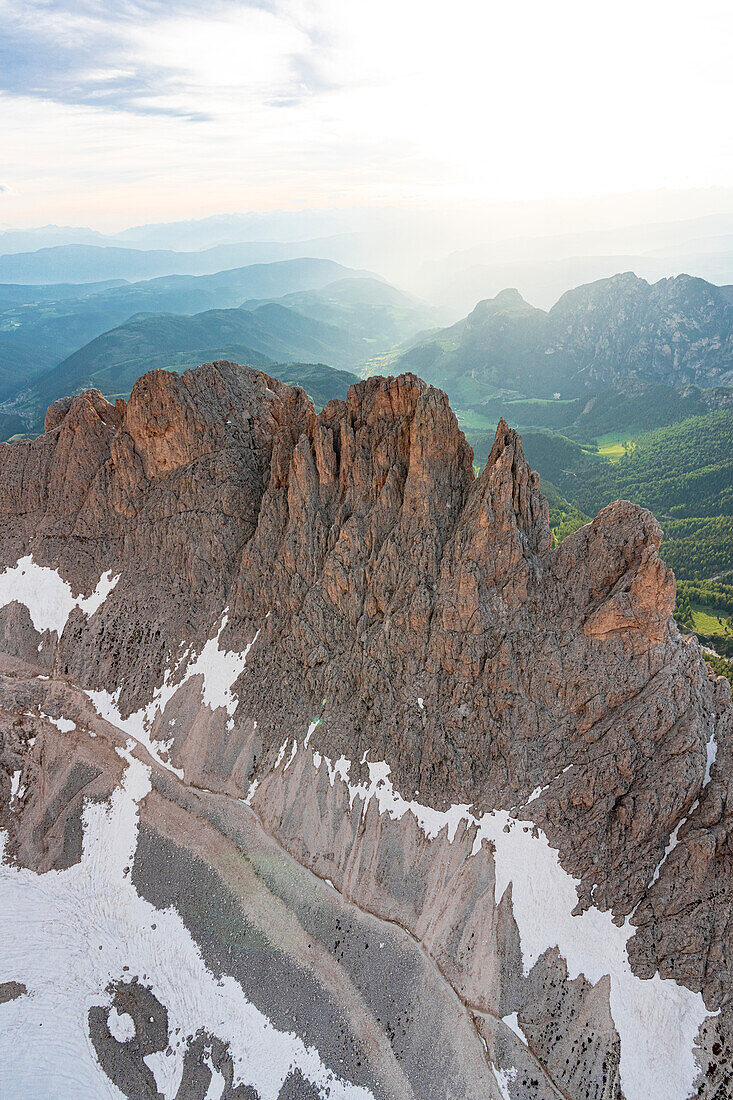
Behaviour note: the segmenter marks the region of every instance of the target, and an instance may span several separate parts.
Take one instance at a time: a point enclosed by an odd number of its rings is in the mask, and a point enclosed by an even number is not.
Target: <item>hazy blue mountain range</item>
[[[580,284],[630,269],[652,282],[685,271],[715,283],[733,282],[733,216],[724,195],[713,202],[708,191],[683,196],[657,195],[617,196],[613,201],[497,203],[481,209],[410,210],[361,208],[223,215],[156,225],[144,225],[106,234],[83,228],[48,226],[36,229],[0,231],[0,257],[46,250],[45,255],[20,257],[10,269],[9,281],[17,281],[26,264],[30,273],[20,281],[81,281],[111,277],[134,279],[174,273],[200,274],[252,263],[302,256],[329,258],[348,266],[372,269],[421,297],[450,310],[457,319],[479,301],[513,285],[531,303],[548,309],[564,291]],[[61,249],[57,246],[92,246],[87,250]]]
[[[35,382],[23,400],[22,408],[39,421],[47,405],[59,397],[91,387],[97,387],[108,396],[127,394],[140,374],[157,367],[181,370],[207,361],[228,360],[264,368],[276,362],[305,361],[327,363],[340,368],[363,361],[369,355],[369,345],[363,339],[344,330],[304,316],[277,303],[269,303],[254,309],[211,310],[189,317],[164,314],[136,318],[95,338]]]
[[[413,336],[421,330],[429,329],[441,320],[442,312],[407,294],[388,283],[372,278],[351,277],[337,281],[317,290],[295,292],[270,300],[325,323],[342,327],[372,343],[375,350],[385,350]],[[256,308],[264,303],[261,299],[243,303],[246,308]]]
[[[62,301],[102,292],[125,284],[125,279],[110,279],[83,284],[73,283],[32,284],[28,285],[11,283],[0,284],[0,313],[14,306],[46,302]]]
[[[339,207],[329,208],[261,211],[219,214],[170,222],[135,225],[121,230],[104,233],[89,228],[50,225],[26,229],[0,229],[0,255],[28,251],[61,244],[88,244],[121,246],[136,249],[171,249],[179,251],[197,251],[223,244],[235,244],[241,242],[299,242],[361,232],[380,231],[406,224],[424,225],[435,219],[435,212],[418,214],[414,211],[387,207]],[[454,218],[455,212],[450,210],[450,219]]]
[[[109,245],[65,244],[23,253],[0,255],[0,280],[9,283],[91,282],[111,278],[135,281],[173,274],[204,275],[249,265],[312,257],[322,258],[335,247],[331,241],[308,241],[295,243],[257,242],[222,244],[200,251],[151,250]]]
[[[376,278],[342,278],[321,289],[300,291],[269,299],[248,299],[242,308],[205,311],[192,317],[152,311],[140,314],[88,341],[32,384],[19,406],[37,422],[49,400],[94,384],[108,394],[126,393],[139,375],[157,366],[181,369],[207,360],[230,359],[256,365],[295,360],[328,362],[336,368],[357,367],[435,321],[435,311]],[[18,380],[15,392],[27,389],[31,377],[27,374]],[[95,321],[99,314],[84,313],[83,321]],[[62,312],[61,318],[68,323],[75,315]],[[51,324],[61,323],[55,312]]]
[[[206,276],[172,276],[92,291],[78,298],[14,306],[0,313],[0,399],[6,399],[33,379],[53,367],[95,337],[141,313],[166,313],[193,314],[204,310],[238,307],[245,299],[275,297],[295,291],[315,289],[335,280],[359,274],[328,260],[297,259],[263,265],[259,264]]]
[[[507,286],[515,287],[532,304],[548,309],[569,289],[628,270],[652,282],[686,272],[716,284],[733,283],[733,216],[715,215],[680,221],[658,221],[542,235],[523,234],[463,248],[426,264],[415,289],[424,296],[460,313],[466,313],[479,300],[494,296]]]
[[[41,248],[67,244],[101,244],[108,243],[108,238],[101,232],[85,227],[47,225],[38,227],[15,229],[4,229],[0,231],[0,255],[34,251]]]
[[[220,358],[249,364],[305,387],[318,406],[344,394],[358,372],[396,373],[407,368],[447,390],[479,462],[486,458],[499,416],[523,430],[537,469],[560,489],[555,514],[564,532],[619,493],[669,514],[663,519],[675,545],[669,552],[681,576],[693,578],[720,572],[733,552],[730,464],[718,453],[729,445],[733,397],[733,286],[716,286],[686,275],[651,284],[629,272],[575,287],[546,311],[527,303],[516,290],[504,290],[449,327],[436,329],[440,312],[380,279],[325,261],[301,259],[220,272],[209,276],[170,276],[136,283],[104,282],[82,286],[5,284],[0,289],[11,300],[0,314],[0,385],[5,402],[0,412],[1,437],[40,430],[47,405],[62,395],[95,386],[111,397],[127,395],[137,377],[156,366],[179,371]],[[656,438],[677,424],[680,431]],[[651,492],[663,483],[667,495]]]

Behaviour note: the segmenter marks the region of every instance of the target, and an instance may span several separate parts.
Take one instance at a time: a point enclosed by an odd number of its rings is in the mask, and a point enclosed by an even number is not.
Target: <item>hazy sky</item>
[[[226,211],[376,203],[434,205],[472,200],[590,194],[662,187],[678,188],[733,184],[732,98],[733,18],[731,0],[524,0],[258,0],[0,0],[0,224],[66,223],[104,228]]]

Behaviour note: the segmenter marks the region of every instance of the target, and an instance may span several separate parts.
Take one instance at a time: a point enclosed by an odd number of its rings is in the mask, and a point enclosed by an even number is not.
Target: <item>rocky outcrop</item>
[[[696,643],[682,640],[673,622],[674,578],[658,557],[661,529],[649,512],[621,501],[553,549],[546,502],[516,433],[501,422],[485,469],[475,478],[472,453],[443,394],[413,375],[365,380],[317,414],[304,393],[248,368],[217,362],[179,376],[158,370],[138,380],[128,402],[111,406],[94,390],[50,407],[44,437],[0,448],[0,635],[5,641],[0,698],[3,810],[9,857],[38,875],[83,861],[82,833],[93,826],[84,805],[121,802],[126,759],[150,766],[152,790],[135,801],[144,829],[131,856],[135,889],[155,908],[175,905],[196,941],[238,942],[242,905],[278,957],[317,951],[310,962],[331,1006],[316,1015],[302,967],[286,980],[305,997],[301,1019],[281,1022],[307,1042],[310,1027],[326,1064],[375,1096],[446,1097],[448,1066],[455,1096],[687,1097],[702,1066],[692,1053],[707,1014],[731,1003],[728,783],[732,716],[728,684],[712,678]],[[399,932],[402,963],[437,1010],[378,1007],[379,964],[355,961],[359,936],[347,914],[385,938]],[[196,891],[228,890],[226,921],[157,880],[166,865],[175,880],[193,860],[207,869]],[[179,1051],[187,1067],[218,1064],[234,1090],[237,1049],[201,1022],[206,1038]],[[91,1040],[114,1080],[146,1078],[145,1063],[122,1058],[101,1008]],[[680,1047],[668,1092],[640,1091],[664,1064],[664,1021],[673,1013]],[[238,964],[210,956],[212,973],[233,974],[255,1002],[264,979],[245,951]],[[132,972],[112,973],[99,992],[107,1012]],[[263,850],[293,869],[297,890],[269,871]],[[310,888],[326,921],[309,925]],[[341,1027],[350,1053],[326,1052]],[[238,870],[240,857],[255,866],[247,887]],[[284,922],[275,945],[266,914]],[[426,1043],[443,1053],[425,1069]]]
[[[655,383],[676,387],[698,386],[706,389],[733,384],[733,309],[727,289],[684,274],[651,284],[629,271],[568,290],[548,312],[529,306],[516,290],[504,290],[493,299],[481,301],[465,319],[415,345],[402,356],[401,367],[414,369],[469,403],[479,400],[479,390],[504,390],[549,397],[558,392],[565,398],[607,388],[627,392],[644,389]]]

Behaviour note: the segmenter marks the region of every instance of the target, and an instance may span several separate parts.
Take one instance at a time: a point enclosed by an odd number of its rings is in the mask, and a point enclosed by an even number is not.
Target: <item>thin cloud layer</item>
[[[20,223],[98,219],[98,225],[156,221],[220,211],[367,204],[429,205],[733,184],[733,146],[720,137],[728,132],[731,10],[728,0],[700,0],[692,13],[686,0],[618,0],[613,9],[581,0],[527,0],[523,6],[483,0],[207,0],[0,0],[0,123],[4,139],[4,216]]]
[[[201,4],[187,0],[133,0],[115,5],[89,0],[0,0],[3,33],[0,39],[0,92],[74,105],[145,115],[173,116],[195,121],[211,120],[213,115],[195,105],[197,86],[195,66],[175,62],[161,37],[161,30],[177,25],[192,28],[191,43],[196,43],[195,26],[206,20],[226,25],[227,20],[244,12],[276,14],[277,5],[261,0],[234,3],[230,0],[212,0],[203,13]],[[319,84],[314,63],[303,53],[292,57],[292,78],[274,93],[274,101],[295,99],[298,88]]]

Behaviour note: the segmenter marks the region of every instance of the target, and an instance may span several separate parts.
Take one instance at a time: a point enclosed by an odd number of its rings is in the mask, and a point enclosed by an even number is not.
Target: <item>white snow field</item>
[[[229,618],[225,608],[216,636],[207,640],[199,654],[186,650],[174,667],[165,671],[162,685],[156,689],[150,702],[144,707],[123,718],[119,709],[120,688],[113,693],[105,690],[87,691],[87,695],[100,716],[141,744],[159,764],[183,779],[183,771],[174,767],[164,758],[168,747],[167,743],[151,739],[150,732],[155,719],[163,713],[169,701],[189,681],[199,675],[202,679],[202,703],[213,710],[224,708],[231,721],[239,701],[232,689],[235,682],[244,669],[249,652],[259,637],[259,629],[243,652],[223,650],[218,642]]]
[[[18,560],[16,566],[6,568],[0,576],[0,608],[15,601],[27,606],[34,628],[40,632],[47,630],[55,631],[60,638],[71,613],[77,607],[88,616],[94,614],[106,599],[119,580],[119,575],[113,577],[110,570],[102,574],[94,591],[87,597],[74,597],[70,586],[54,568],[36,565],[31,554]]]
[[[0,1006],[0,1096],[21,1100],[96,1100],[122,1096],[98,1064],[89,1036],[87,1018],[89,1007],[112,1002],[106,985],[132,974],[151,990],[168,1011],[171,1054],[154,1054],[147,1061],[166,1100],[173,1100],[181,1079],[185,1051],[192,1036],[201,1028],[230,1045],[236,1081],[254,1085],[263,1100],[275,1100],[288,1074],[295,1068],[318,1089],[324,1100],[370,1100],[371,1092],[338,1079],[323,1064],[317,1051],[290,1033],[279,1031],[247,1000],[239,984],[229,976],[218,981],[205,966],[199,949],[174,908],[161,911],[139,896],[130,879],[138,832],[138,805],[150,790],[150,768],[131,755],[132,742],[119,752],[127,761],[123,782],[107,803],[86,805],[83,817],[84,836],[82,861],[68,869],[39,874],[4,863],[0,867],[0,977],[26,985],[27,993]],[[131,1037],[132,1017],[113,1011],[108,1022],[114,1036],[124,1042]]]

